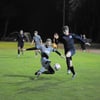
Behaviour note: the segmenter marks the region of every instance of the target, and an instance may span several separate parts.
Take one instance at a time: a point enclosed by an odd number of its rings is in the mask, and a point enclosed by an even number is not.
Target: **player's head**
[[[34,31],[34,35],[35,37],[38,33],[38,31]]]
[[[63,34],[68,35],[69,35],[69,27],[67,26],[63,26],[62,31],[63,29]]]
[[[46,41],[46,45],[49,46],[53,45],[52,44],[52,41],[49,37]]]
[[[20,34],[23,34],[23,30],[20,30]]]
[[[58,33],[54,33],[54,38],[58,39],[59,37]]]

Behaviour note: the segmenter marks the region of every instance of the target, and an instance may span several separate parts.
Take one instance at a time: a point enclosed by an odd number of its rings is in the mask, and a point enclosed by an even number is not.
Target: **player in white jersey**
[[[40,35],[39,36],[38,31],[34,31],[34,35],[32,41],[32,46],[34,42],[35,43],[35,47],[38,48],[39,48],[39,47],[42,43],[42,39]],[[35,52],[36,50],[35,55],[39,54],[38,53],[38,51],[36,49]]]
[[[39,46],[39,48],[38,49],[36,48],[29,48],[25,50],[27,51],[28,50],[40,50],[41,52],[41,65],[42,65],[40,70],[39,70],[34,74],[38,76],[37,77],[42,74],[54,74],[55,72],[53,68],[52,68],[50,64],[52,62],[49,60],[49,56],[51,52],[55,52],[60,56],[64,57],[65,56],[61,55],[61,53],[56,50],[58,49],[54,49],[51,45],[52,43],[51,39],[47,39],[46,42],[46,44],[44,45]]]

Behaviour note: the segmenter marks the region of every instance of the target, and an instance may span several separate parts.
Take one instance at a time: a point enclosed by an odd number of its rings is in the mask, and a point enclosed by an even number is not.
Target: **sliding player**
[[[52,68],[50,64],[51,62],[49,59],[49,54],[52,52],[56,52],[58,55],[63,57],[60,52],[59,52],[51,46],[52,42],[51,39],[47,39],[46,42],[46,44],[45,45],[41,45],[38,49],[36,48],[30,48],[26,49],[26,51],[31,50],[40,50],[41,52],[41,65],[42,65],[40,70],[39,70],[34,74],[38,76],[37,77],[42,74],[54,74],[55,72],[53,68]]]

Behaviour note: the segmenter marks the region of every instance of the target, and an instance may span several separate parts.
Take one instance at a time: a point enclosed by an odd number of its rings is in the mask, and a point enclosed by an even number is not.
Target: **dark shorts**
[[[71,49],[67,51],[65,51],[65,55],[67,52],[71,52],[71,56],[73,56],[75,53],[75,49]]]
[[[75,53],[75,50],[70,50],[71,54],[72,57]]]
[[[18,43],[18,47],[23,48],[24,47],[24,43]]]

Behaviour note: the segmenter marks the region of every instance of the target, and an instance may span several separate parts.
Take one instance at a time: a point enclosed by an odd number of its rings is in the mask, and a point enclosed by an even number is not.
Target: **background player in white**
[[[42,43],[42,39],[40,35],[39,36],[38,31],[34,31],[34,35],[32,40],[32,44],[31,42],[32,46],[35,42],[35,47],[38,49],[39,47]],[[39,50],[35,50],[35,53],[37,56],[38,52],[38,51]]]

